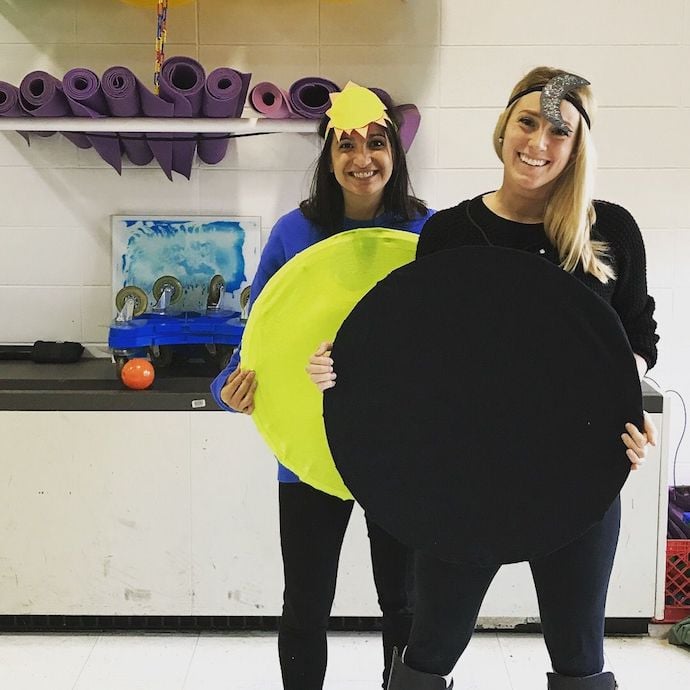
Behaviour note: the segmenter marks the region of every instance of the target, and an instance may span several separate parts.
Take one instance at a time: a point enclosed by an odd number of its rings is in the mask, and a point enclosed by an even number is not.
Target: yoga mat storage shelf
[[[294,133],[316,133],[319,120],[297,118],[291,119],[251,118],[166,118],[140,117],[107,117],[92,119],[76,117],[18,118],[0,117],[0,131],[40,132],[53,131],[67,132],[168,133],[191,133],[198,134],[223,133],[240,134],[289,132]]]

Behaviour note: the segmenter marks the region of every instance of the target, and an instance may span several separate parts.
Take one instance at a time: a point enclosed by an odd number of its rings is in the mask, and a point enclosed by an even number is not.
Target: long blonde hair
[[[603,283],[616,277],[613,267],[606,261],[608,246],[606,242],[591,239],[591,231],[596,219],[596,214],[592,203],[596,162],[596,154],[587,124],[580,114],[580,125],[577,130],[573,156],[557,179],[545,209],[544,226],[547,236],[558,251],[561,268],[572,273],[581,262],[585,273],[590,273]],[[563,70],[542,66],[529,71],[513,88],[511,98],[522,91],[535,86],[542,86],[555,76],[567,73]],[[494,150],[502,161],[502,141],[507,124],[515,106],[514,102],[499,117],[494,131],[493,140]],[[589,87],[584,85],[571,92],[581,103],[591,120],[595,106],[593,95]]]

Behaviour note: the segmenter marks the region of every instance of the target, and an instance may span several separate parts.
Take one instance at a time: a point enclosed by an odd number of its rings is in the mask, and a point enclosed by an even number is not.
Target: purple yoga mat
[[[28,117],[28,114],[21,108],[20,101],[20,95],[18,87],[4,81],[0,81],[0,116],[11,117]]]
[[[68,71],[63,78],[63,89],[73,116],[89,118],[102,118],[108,115],[108,107],[101,89],[100,81],[97,75],[89,69],[83,68],[75,68]],[[114,168],[121,175],[121,145],[117,134],[113,132],[87,134],[89,140],[102,159]]]
[[[19,90],[16,86],[0,80],[0,117],[30,117],[21,107],[20,102],[20,95]],[[29,143],[31,142],[27,133],[21,131],[17,132]]]
[[[241,116],[252,74],[245,74],[226,67],[214,69],[207,77],[203,94],[202,105],[203,116],[218,118],[236,118]],[[209,135],[203,135],[197,146],[197,152],[200,159],[208,164],[215,164],[221,161],[226,153],[229,141],[226,137]]]
[[[168,97],[175,98],[182,95],[189,104],[191,116],[197,116],[201,113],[206,76],[204,69],[200,63],[191,57],[181,56],[174,56],[164,62],[161,69],[160,94],[164,99]]]
[[[33,71],[23,78],[20,85],[20,104],[23,110],[33,117],[58,117],[71,116],[72,112],[63,91],[62,83],[55,77],[43,71]],[[90,148],[91,144],[85,135],[71,132],[63,132],[63,135],[80,148]],[[41,132],[40,136],[51,136],[53,132]]]
[[[146,139],[161,168],[169,179],[172,180],[173,158],[173,143],[169,134],[161,133],[146,133]],[[137,79],[138,91],[142,110],[145,116],[152,117],[174,117],[174,104],[160,98],[154,94]]]
[[[412,104],[404,104],[393,108],[399,122],[399,134],[403,148],[407,154],[419,128],[421,121],[421,115],[416,105]]]
[[[383,101],[387,108],[392,106],[392,100],[388,92],[383,89],[376,87],[369,87],[369,90],[373,92]]]
[[[137,78],[128,68],[120,66],[113,66],[106,70],[101,79],[101,89],[111,115],[118,117],[137,117],[142,115],[142,109]],[[121,137],[122,146],[130,161],[136,165],[146,165],[153,159],[154,155],[143,133],[127,133]],[[172,147],[170,147],[170,161],[172,157]]]
[[[257,111],[265,117],[278,119],[287,118],[294,114],[288,93],[274,84],[269,82],[259,82],[252,90],[249,97],[250,105]]]
[[[320,119],[330,107],[331,102],[328,94],[341,90],[338,86],[329,80],[318,77],[305,77],[293,83],[289,90],[290,103],[295,112],[303,117],[313,119]]]
[[[193,117],[201,114],[203,94],[205,83],[205,71],[199,62],[190,57],[176,56],[165,61],[162,66],[159,83],[160,97],[174,104],[174,117]],[[178,136],[174,136],[172,169],[182,174],[189,179],[196,146],[196,141],[192,134],[186,133]]]
[[[203,95],[202,110],[204,115],[210,117],[229,117],[236,118],[241,116],[245,103],[251,77],[251,73],[242,73],[227,67],[223,67],[213,70],[207,77]]]
[[[406,104],[395,106],[389,93],[383,89],[375,87],[369,87],[371,91],[375,93],[381,99],[398,122],[399,126],[399,135],[404,151],[408,152],[420,125],[421,117],[419,110],[414,104]]]
[[[124,67],[115,66],[106,71],[102,81],[102,85],[106,99],[110,98],[110,102],[116,99],[122,102],[117,108],[123,117],[131,110],[137,99],[130,94],[133,80],[136,91],[140,111],[144,116],[158,118],[173,117],[174,111],[174,104],[160,98],[151,92],[129,69]],[[172,180],[173,145],[170,135],[165,133],[146,133],[144,137],[151,151],[168,179]],[[116,90],[121,94],[118,98]]]
[[[389,93],[383,89],[375,87],[370,87],[370,90],[374,92],[382,100],[399,124],[399,135],[404,151],[408,152],[418,130],[421,120],[421,116],[416,106],[412,104],[406,104],[395,106]]]

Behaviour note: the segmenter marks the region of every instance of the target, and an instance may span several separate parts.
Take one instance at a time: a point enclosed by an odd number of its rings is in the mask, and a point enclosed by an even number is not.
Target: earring
[[[503,143],[504,139],[503,137],[499,137],[498,140],[499,143]]]

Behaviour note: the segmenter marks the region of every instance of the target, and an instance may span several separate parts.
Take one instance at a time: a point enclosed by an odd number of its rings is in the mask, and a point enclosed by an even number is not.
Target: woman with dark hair
[[[383,227],[418,233],[432,212],[411,193],[406,161],[397,126],[384,104],[372,91],[350,84],[337,97],[343,107],[352,99],[349,111],[361,113],[362,102],[373,108],[373,118],[344,129],[326,114],[319,131],[325,139],[312,182],[310,197],[277,221],[263,251],[251,290],[250,308],[272,275],[297,253],[338,232],[366,227]],[[283,606],[278,641],[284,690],[322,690],[327,656],[326,630],[335,591],[338,562],[344,534],[354,504],[312,488],[279,463],[278,478],[281,545],[285,583]],[[383,616],[384,680],[388,677],[394,647],[402,648],[407,642],[411,621],[409,576],[412,558],[409,550],[367,519],[374,579]],[[248,414],[254,412],[254,393],[258,384],[254,371],[241,369],[239,348],[226,367],[213,382],[211,389],[218,404],[226,410]]]

